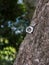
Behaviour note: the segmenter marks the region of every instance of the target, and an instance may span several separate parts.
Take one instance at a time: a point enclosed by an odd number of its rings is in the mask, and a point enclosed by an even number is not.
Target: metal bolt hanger
[[[34,28],[36,25],[36,24],[33,20],[31,24],[31,25],[26,28],[26,32],[28,33],[32,33],[34,29]]]

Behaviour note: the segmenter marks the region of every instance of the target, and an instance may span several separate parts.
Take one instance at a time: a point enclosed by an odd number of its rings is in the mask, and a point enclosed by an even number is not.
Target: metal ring
[[[28,26],[26,29],[27,34],[28,33],[32,33],[33,31],[33,27],[32,26]]]

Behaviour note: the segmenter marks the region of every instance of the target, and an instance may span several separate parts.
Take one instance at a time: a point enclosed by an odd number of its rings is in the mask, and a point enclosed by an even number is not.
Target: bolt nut
[[[32,26],[28,26],[26,29],[27,34],[28,33],[32,33],[33,31],[33,27]]]

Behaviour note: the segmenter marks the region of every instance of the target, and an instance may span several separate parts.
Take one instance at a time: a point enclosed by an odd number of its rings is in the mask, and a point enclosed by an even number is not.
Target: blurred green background
[[[18,0],[20,1],[16,0],[0,0],[0,65],[13,65],[13,63],[15,59],[19,49],[19,47],[21,43],[26,35],[26,34],[25,30],[28,25],[29,27],[30,22],[28,18],[27,19],[27,14],[28,12],[26,7],[28,7],[22,2],[24,1]],[[34,11],[34,6],[33,9]]]

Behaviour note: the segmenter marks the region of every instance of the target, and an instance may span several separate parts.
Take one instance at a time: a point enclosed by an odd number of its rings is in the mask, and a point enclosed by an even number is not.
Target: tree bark
[[[33,21],[34,22],[37,24],[34,28],[34,29],[33,33],[29,34],[27,34],[22,43],[20,46],[19,52],[15,61],[13,65],[49,65],[49,0],[39,0],[38,4],[36,8],[35,12],[30,25],[32,25]]]

